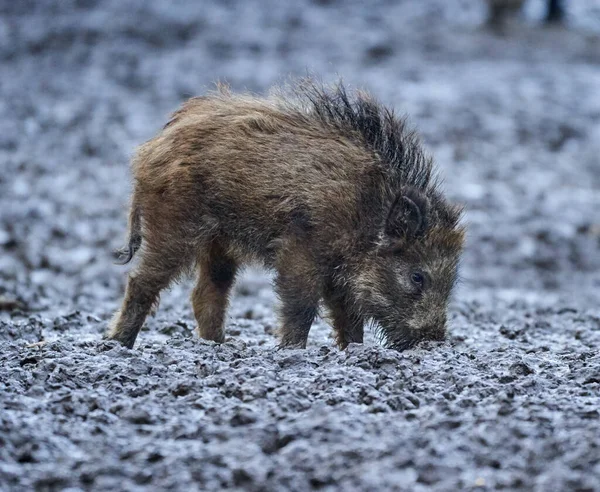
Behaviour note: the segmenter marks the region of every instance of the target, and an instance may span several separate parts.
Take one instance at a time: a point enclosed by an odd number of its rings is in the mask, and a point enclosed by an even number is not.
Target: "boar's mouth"
[[[409,319],[399,319],[396,317],[392,320],[381,317],[374,316],[369,319],[369,323],[375,334],[380,344],[387,348],[399,351],[403,351],[411,349],[422,342],[432,341],[433,342],[445,341],[447,333],[446,321],[422,325],[423,326],[414,327]]]
[[[416,346],[421,340],[417,339],[402,339],[404,340],[395,341],[386,343],[386,347],[392,349],[399,351],[404,351],[412,348]]]
[[[410,349],[417,345],[423,338],[415,335],[408,327],[395,326],[393,330],[380,323],[375,322],[374,326],[377,337],[384,347],[398,351],[402,351]]]
[[[386,333],[383,329],[380,334],[384,345],[387,348],[402,351],[408,350],[413,348],[421,342],[434,341],[443,341],[445,338],[445,332],[436,332],[426,331],[416,334],[409,331],[399,334],[397,329],[394,333]]]

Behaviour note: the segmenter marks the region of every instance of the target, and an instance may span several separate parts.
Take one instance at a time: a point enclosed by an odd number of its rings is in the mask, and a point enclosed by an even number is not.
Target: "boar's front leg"
[[[276,265],[277,273],[275,281],[275,289],[281,301],[280,322],[280,348],[305,348],[312,323],[318,311],[318,305],[320,298],[319,278],[313,261],[310,254],[303,246],[300,241],[288,240],[279,252]]]
[[[234,282],[237,269],[237,265],[234,260],[227,255],[225,250],[217,243],[213,243],[198,259],[199,274],[196,286],[192,294],[192,302],[194,314],[198,325],[198,334],[202,338],[220,343],[224,342],[224,318],[227,307],[229,293]]]
[[[331,316],[337,345],[341,349],[345,349],[349,343],[363,343],[364,325],[364,317],[352,311],[351,304],[346,301],[343,295],[336,294],[333,288],[326,290],[324,298],[325,304]]]

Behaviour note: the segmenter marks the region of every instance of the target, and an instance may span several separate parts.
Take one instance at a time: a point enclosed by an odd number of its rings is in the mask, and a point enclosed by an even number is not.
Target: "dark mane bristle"
[[[310,79],[306,79],[293,86],[293,91],[304,111],[317,118],[324,124],[331,126],[353,138],[357,136],[378,155],[384,163],[388,164],[403,183],[424,191],[434,191],[438,184],[432,169],[432,159],[427,155],[414,131],[408,127],[406,119],[397,117],[393,110],[386,108],[368,93],[361,91],[348,92],[341,81],[329,88]]]

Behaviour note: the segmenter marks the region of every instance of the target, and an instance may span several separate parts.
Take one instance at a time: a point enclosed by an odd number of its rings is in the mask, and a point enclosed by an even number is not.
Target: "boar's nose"
[[[429,340],[436,341],[443,341],[446,336],[446,324],[444,319],[444,322],[438,323],[431,325],[427,326],[422,330],[422,334],[424,338]]]
[[[439,326],[432,329],[426,331],[426,337],[428,340],[435,341],[444,341],[446,337],[446,333],[445,326],[439,327]]]
[[[446,322],[444,318],[441,322],[426,326],[421,330],[421,334],[424,339],[434,341],[441,341],[445,340],[446,334]]]

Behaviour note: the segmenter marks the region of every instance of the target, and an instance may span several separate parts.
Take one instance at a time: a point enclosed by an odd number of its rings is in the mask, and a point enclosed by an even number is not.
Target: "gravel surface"
[[[544,2],[529,1],[523,17],[496,34],[486,31],[483,0],[375,1],[277,1],[176,2],[103,0],[21,1],[0,3],[0,490],[249,490],[577,490],[600,491],[600,3],[595,0],[571,0],[567,27],[540,27]],[[110,251],[124,243],[129,182],[128,160],[135,146],[154,135],[181,99],[204,92],[216,79],[228,80],[234,88],[263,92],[274,83],[310,71],[328,81],[341,74],[349,87],[367,87],[386,103],[410,115],[443,171],[448,196],[466,205],[469,232],[460,285],[450,310],[451,332],[446,343],[424,344],[403,354],[382,348],[372,339],[338,352],[324,320],[312,327],[308,350],[275,351],[275,298],[266,272],[249,270],[238,283],[227,322],[228,341],[220,346],[196,339],[187,280],[164,293],[158,314],[148,320],[133,351],[101,338],[122,295],[127,269],[113,265]]]

